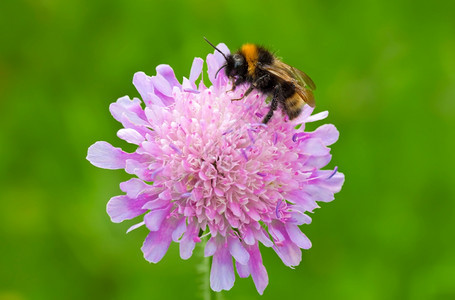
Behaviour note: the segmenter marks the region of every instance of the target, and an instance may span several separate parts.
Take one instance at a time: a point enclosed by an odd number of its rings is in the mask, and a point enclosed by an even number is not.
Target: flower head
[[[208,237],[204,256],[213,256],[210,280],[213,291],[228,290],[233,286],[235,278],[232,257],[240,277],[252,277],[258,291],[261,295],[268,284],[268,276],[262,261],[259,244],[273,248],[287,267],[297,266],[301,260],[301,249],[310,249],[311,243],[298,226],[311,223],[311,219],[306,213],[318,208],[317,201],[327,202],[334,199],[334,194],[340,190],[345,176],[336,170],[321,170],[331,159],[329,146],[338,139],[338,132],[333,125],[323,125],[312,132],[305,132],[305,123],[325,118],[327,112],[311,115],[313,109],[306,105],[300,116],[291,121],[278,110],[267,126],[260,122],[268,110],[264,95],[254,92],[240,101],[231,102],[231,99],[241,97],[242,87],[233,92],[228,79],[221,71],[215,79],[216,72],[225,61],[220,52],[207,55],[208,75],[213,86],[206,87],[202,81],[195,83],[202,73],[203,59],[194,59],[189,78],[184,78],[182,84],[177,80],[171,67],[166,65],[158,65],[156,76],[149,77],[141,72],[135,74],[133,82],[142,97],[144,108],[139,99],[120,98],[110,106],[111,113],[125,128],[118,130],[118,137],[137,146],[135,153],[128,153],[105,142],[97,142],[89,148],[87,159],[95,166],[108,169],[124,169],[135,177],[119,185],[125,194],[111,198],[106,210],[114,223],[141,216],[141,221],[129,230],[145,225],[150,232],[141,248],[147,261],[156,263],[162,259],[172,241],[179,243],[181,259],[189,259],[196,244]],[[230,51],[221,43],[219,47],[225,54]]]

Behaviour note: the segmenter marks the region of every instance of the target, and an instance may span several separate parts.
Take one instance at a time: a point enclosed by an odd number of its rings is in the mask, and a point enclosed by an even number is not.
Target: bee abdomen
[[[305,103],[301,97],[295,92],[292,95],[284,100],[284,110],[291,120],[295,118],[300,114]]]

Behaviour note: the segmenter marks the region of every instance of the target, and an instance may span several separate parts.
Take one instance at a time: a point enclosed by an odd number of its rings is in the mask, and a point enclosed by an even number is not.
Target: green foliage
[[[143,259],[140,247],[147,231],[142,228],[125,236],[126,229],[134,223],[112,224],[104,210],[109,197],[121,194],[117,184],[129,177],[122,172],[97,169],[85,160],[87,148],[97,140],[106,140],[117,146],[129,147],[115,136],[120,126],[109,114],[108,105],[123,95],[139,96],[131,83],[134,72],[141,71],[153,76],[155,65],[169,63],[179,77],[188,76],[193,57],[204,57],[213,50],[201,37],[205,36],[215,43],[224,42],[233,50],[248,41],[268,46],[287,62],[307,72],[316,83],[317,111],[330,110],[327,122],[335,124],[340,131],[340,140],[332,147],[333,159],[330,166],[337,166],[346,176],[345,186],[332,203],[323,203],[313,216],[313,224],[302,227],[313,243],[313,249],[304,252],[302,264],[294,270],[285,267],[271,249],[261,249],[271,281],[262,299],[455,299],[455,246],[453,235],[455,224],[455,177],[453,156],[455,124],[455,1],[427,1],[355,0],[341,1],[169,1],[7,0],[0,3],[0,175],[0,299],[195,299],[200,295],[197,265],[201,262],[198,256],[182,262],[175,244],[160,263],[151,266]],[[251,279],[237,279],[233,290],[223,293],[225,299],[259,299]]]

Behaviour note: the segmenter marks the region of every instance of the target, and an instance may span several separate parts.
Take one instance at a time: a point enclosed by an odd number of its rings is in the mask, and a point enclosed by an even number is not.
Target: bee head
[[[233,78],[231,77],[244,76],[247,72],[248,66],[246,62],[245,58],[242,54],[238,53],[231,55],[226,56],[225,72],[228,77]]]
[[[232,55],[230,54],[227,56],[209,41],[204,37],[208,44],[212,46],[215,50],[222,54],[226,61],[226,63],[219,68],[215,75],[215,79],[216,78],[218,73],[222,70],[221,69],[225,68],[225,73],[229,78],[246,75],[246,74],[248,70],[248,64],[247,64],[244,56],[239,52],[236,53]]]

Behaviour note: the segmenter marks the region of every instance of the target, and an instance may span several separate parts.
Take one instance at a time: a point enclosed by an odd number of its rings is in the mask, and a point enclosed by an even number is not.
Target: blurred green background
[[[306,71],[317,84],[317,111],[330,110],[327,122],[335,124],[340,131],[340,139],[332,148],[333,158],[330,167],[338,166],[346,176],[345,186],[332,203],[325,203],[312,215],[314,223],[303,228],[313,243],[313,249],[304,252],[302,264],[294,270],[287,268],[270,248],[262,251],[270,282],[263,299],[455,299],[455,178],[453,153],[455,144],[455,1],[402,1],[380,0],[316,1],[174,1],[2,0],[0,4],[0,289],[0,299],[195,299],[200,296],[197,255],[185,262],[179,258],[177,245],[173,244],[164,259],[156,265],[144,261],[140,248],[147,233],[144,227],[125,236],[125,231],[133,222],[112,224],[104,210],[109,197],[121,194],[118,184],[130,177],[123,172],[98,169],[85,160],[87,148],[97,140],[106,140],[117,146],[127,146],[115,136],[121,125],[110,116],[107,106],[121,96],[139,96],[131,82],[136,70],[154,76],[156,64],[171,64],[179,79],[188,76],[193,57],[204,57],[213,50],[201,38],[206,35],[213,43],[224,42],[233,50],[246,42],[260,43],[276,51],[286,62]],[[222,294],[225,300],[259,298],[251,279],[237,279],[233,289]]]

